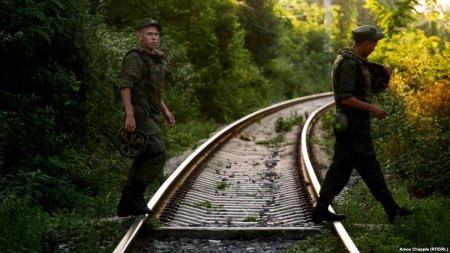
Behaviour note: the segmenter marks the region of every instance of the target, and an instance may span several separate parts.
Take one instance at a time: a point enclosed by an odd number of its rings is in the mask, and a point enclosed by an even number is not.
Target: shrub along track
[[[148,204],[153,216],[165,225],[159,229],[139,232],[147,216],[141,216],[137,218],[114,252],[151,252],[155,250],[149,241],[153,238],[175,238],[184,237],[195,238],[239,240],[257,238],[299,239],[319,231],[321,227],[311,222],[312,207],[317,195],[314,188],[307,186],[313,184],[315,176],[310,177],[307,173],[308,158],[302,160],[300,156],[299,126],[286,127],[284,133],[275,131],[276,126],[287,125],[316,111],[317,108],[331,105],[333,98],[331,92],[287,101],[261,110],[247,116],[225,128],[209,139],[185,160],[170,176],[155,194]],[[308,129],[304,129],[302,134],[306,135]]]

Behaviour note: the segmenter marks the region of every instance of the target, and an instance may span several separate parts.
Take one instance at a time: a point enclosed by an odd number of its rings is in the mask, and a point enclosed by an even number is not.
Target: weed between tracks
[[[288,118],[279,117],[275,122],[274,125],[275,132],[277,133],[275,137],[269,138],[271,139],[261,141],[257,141],[256,144],[261,145],[273,146],[277,146],[285,142],[285,134],[290,131],[293,126],[296,125],[300,127],[303,126],[304,121],[304,117],[298,115],[296,110],[295,112],[291,112],[291,116]]]
[[[285,140],[285,139],[284,135],[279,134],[274,137],[270,139],[262,141],[257,141],[256,144],[261,145],[275,146],[280,144],[284,142]]]
[[[204,201],[202,202],[197,202],[193,203],[187,202],[182,202],[183,205],[191,206],[192,207],[205,210],[210,209],[224,210],[224,206],[222,205],[214,205],[209,201]]]
[[[256,222],[257,221],[257,217],[255,216],[249,216],[245,218],[244,221],[245,222]]]
[[[221,181],[221,182],[216,183],[215,188],[218,190],[225,190],[229,185],[225,182]]]

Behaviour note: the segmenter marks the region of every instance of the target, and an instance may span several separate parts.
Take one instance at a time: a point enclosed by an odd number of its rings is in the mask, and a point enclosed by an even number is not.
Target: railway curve
[[[308,157],[307,134],[314,117],[333,103],[332,93],[325,93],[286,101],[257,111],[231,124],[214,135],[194,151],[168,178],[149,201],[148,206],[153,212],[151,216],[158,219],[164,226],[146,236],[174,237],[187,235],[193,238],[219,239],[224,238],[232,239],[269,238],[300,239],[319,231],[321,227],[311,222],[311,213],[319,186]],[[145,237],[145,233],[141,231],[145,221],[150,216],[138,216],[113,252],[146,252],[144,243],[133,243],[137,237]],[[307,120],[304,126],[292,126],[281,134],[275,129],[280,120],[288,124],[303,118]],[[358,252],[352,241],[347,244],[345,234],[342,240],[350,252]],[[346,233],[341,223],[334,223],[336,231]]]

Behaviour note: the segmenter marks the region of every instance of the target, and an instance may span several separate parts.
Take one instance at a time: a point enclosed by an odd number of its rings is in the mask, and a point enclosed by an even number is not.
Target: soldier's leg
[[[327,172],[320,191],[318,201],[313,213],[313,223],[319,223],[323,221],[337,221],[345,219],[345,216],[341,215],[337,215],[332,213],[328,211],[328,207],[334,197],[344,188],[350,177],[352,172],[353,165],[344,145],[336,143],[335,145],[335,149],[332,163],[329,168]]]
[[[145,153],[135,159],[131,168],[128,174],[127,182],[123,190],[121,199],[118,206],[118,216],[137,215],[145,214],[151,212],[146,203],[143,195],[147,186],[157,178],[161,173],[164,167],[166,158],[165,153],[165,148],[160,134],[149,136],[149,147]]]
[[[348,147],[351,145],[351,139],[347,139],[347,138],[343,140],[338,138],[334,146],[334,153],[332,163],[329,168],[326,174],[320,190],[320,195],[327,198],[331,200],[340,193],[347,183],[351,175],[354,166],[352,161],[351,152]]]
[[[355,154],[355,158],[354,160],[356,169],[368,187],[370,191],[377,201],[381,203],[390,221],[393,221],[397,215],[406,216],[411,214],[408,210],[399,207],[392,197],[392,195],[388,188],[385,180],[379,163],[376,157],[371,137],[370,138],[366,137],[360,139],[365,141],[359,144],[360,146],[357,152]]]
[[[135,158],[131,167],[128,172],[127,179],[126,183],[122,191],[122,194],[119,203],[117,207],[117,213],[119,217],[123,217],[131,215],[139,215],[142,213],[146,213],[147,210],[141,210],[135,206],[136,195],[136,191],[135,187],[141,183],[136,182],[138,172],[141,166],[147,158],[145,153]]]
[[[152,155],[140,164],[140,166],[128,177],[127,184],[131,184],[134,182],[140,182],[146,186],[153,182],[153,181],[157,179],[162,172],[165,164],[166,158],[165,152],[164,151]]]
[[[150,211],[146,205],[143,197],[143,193],[145,190],[145,186],[146,186],[139,176],[139,171],[147,158],[145,154],[135,158],[135,159],[128,173],[127,181],[123,190],[122,194],[117,210],[118,216],[122,217],[130,215],[140,215],[150,213]]]

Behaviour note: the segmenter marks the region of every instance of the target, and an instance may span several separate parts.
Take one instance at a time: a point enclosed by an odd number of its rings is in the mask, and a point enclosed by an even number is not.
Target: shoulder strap
[[[150,63],[148,61],[148,56],[147,58],[144,54],[146,53],[141,50],[137,48],[134,48],[129,51],[128,51],[126,55],[128,55],[132,53],[132,52],[136,52],[147,67],[150,67]]]
[[[144,50],[138,47],[136,47],[128,51],[126,55],[127,55],[135,51],[149,68],[152,63],[157,64],[161,64],[163,59],[164,57],[165,59],[165,55],[163,51],[157,50],[155,49],[153,53],[151,54],[146,53]]]

